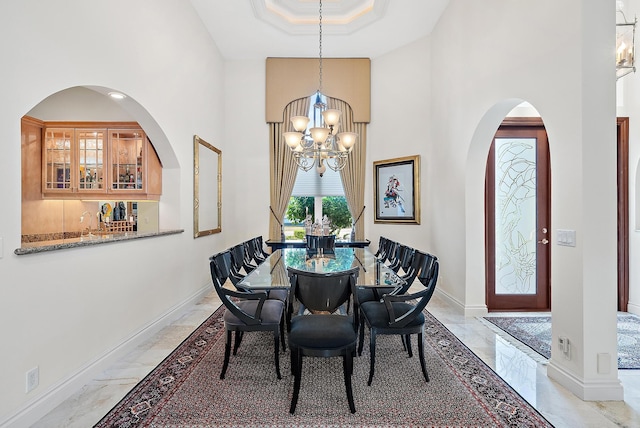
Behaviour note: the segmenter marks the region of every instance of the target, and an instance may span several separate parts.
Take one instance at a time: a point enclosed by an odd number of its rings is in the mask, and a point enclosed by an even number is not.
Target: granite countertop
[[[73,248],[92,246],[136,239],[156,237],[169,235],[183,233],[185,229],[177,229],[175,230],[169,230],[150,233],[142,233],[134,232],[111,234],[104,234],[88,237],[84,237],[58,240],[23,243],[21,247],[13,251],[15,255],[24,255]]]

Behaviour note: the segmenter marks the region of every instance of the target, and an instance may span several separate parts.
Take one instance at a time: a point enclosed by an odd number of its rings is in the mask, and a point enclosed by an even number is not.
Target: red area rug
[[[237,355],[232,355],[225,380],[219,379],[224,353],[224,328],[221,318],[224,309],[218,309],[157,367],[125,396],[95,427],[329,427],[394,427],[398,426],[443,427],[546,427],[553,426],[430,314],[426,310],[425,358],[431,382],[427,383],[423,379],[414,343],[414,358],[408,358],[397,336],[379,336],[377,340],[376,371],[372,386],[367,386],[369,361],[366,336],[363,355],[354,360],[353,389],[356,413],[349,412],[344,386],[341,358],[304,358],[300,396],[295,416],[288,413],[293,386],[288,351],[281,354],[281,381],[276,378],[273,360],[273,342],[270,333],[246,333]]]

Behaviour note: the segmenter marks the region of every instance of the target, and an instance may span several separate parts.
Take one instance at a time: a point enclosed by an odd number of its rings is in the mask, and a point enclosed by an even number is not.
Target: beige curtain
[[[292,192],[296,178],[298,169],[290,150],[284,141],[283,133],[292,130],[290,123],[290,118],[299,115],[308,116],[310,96],[293,101],[287,105],[283,113],[283,122],[269,123],[270,165],[270,202],[269,240],[279,240],[281,236],[281,227]]]
[[[349,104],[341,100],[333,98],[327,97],[327,102],[328,108],[341,110],[342,114],[339,132],[345,131],[358,133],[358,139],[351,152],[348,158],[346,166],[340,172],[345,193],[345,197],[350,211],[355,222],[356,240],[364,240],[365,233],[363,212],[365,208],[364,203],[364,191],[366,159],[366,132],[367,128],[366,123],[357,123],[353,122],[353,112]]]
[[[282,222],[292,193],[298,169],[290,150],[284,141],[282,133],[290,130],[290,118],[297,115],[308,115],[310,103],[310,97],[305,97],[292,102],[285,107],[282,123],[269,123],[270,129],[270,164],[271,168],[270,197],[271,204],[270,208],[269,239],[276,240],[280,239]],[[345,168],[340,171],[347,203],[355,223],[357,240],[363,240],[365,235],[363,212],[365,208],[364,203],[364,190],[366,159],[366,123],[353,123],[353,112],[348,103],[335,98],[327,97],[328,108],[337,109],[342,112],[339,132],[344,131],[354,132],[358,133],[358,139],[349,156]]]

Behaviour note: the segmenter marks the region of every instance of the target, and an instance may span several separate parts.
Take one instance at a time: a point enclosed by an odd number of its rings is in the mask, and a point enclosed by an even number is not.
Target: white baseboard
[[[586,382],[563,369],[554,363],[552,358],[547,365],[547,376],[560,384],[579,398],[585,401],[624,401],[624,391],[621,383],[619,379],[602,381],[594,381]]]
[[[43,417],[116,362],[185,313],[187,309],[199,302],[212,288],[211,283],[202,288],[182,302],[172,307],[159,317],[140,329],[124,340],[114,348],[82,367],[75,373],[53,385],[46,391],[24,406],[12,415],[0,422],[0,428],[28,428]]]
[[[628,312],[636,315],[640,315],[640,305],[630,302],[628,302],[627,309]]]
[[[457,299],[452,296],[444,291],[440,289],[436,288],[435,293],[441,298],[445,300],[454,307],[454,309],[460,313],[462,313],[467,317],[482,317],[488,314],[488,310],[486,305],[465,305]]]
[[[436,294],[445,301],[452,306],[453,306],[454,310],[455,310],[460,313],[464,313],[464,305],[452,296],[441,289],[437,288],[436,289],[433,294]]]

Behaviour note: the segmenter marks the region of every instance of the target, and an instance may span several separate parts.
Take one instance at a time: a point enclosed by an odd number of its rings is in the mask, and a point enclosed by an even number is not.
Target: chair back
[[[404,273],[408,270],[411,265],[415,250],[411,247],[401,244],[399,244],[396,251],[397,255],[393,263],[389,267],[397,273],[402,269]]]
[[[386,246],[383,257],[381,258],[381,262],[386,263],[390,265],[396,264],[399,257],[400,243],[397,242],[390,239],[387,239]]]
[[[259,264],[265,261],[268,256],[268,254],[264,252],[263,245],[262,236],[258,236],[253,238],[249,241],[251,246],[253,247],[252,252],[253,250],[253,258],[255,262]]]
[[[261,253],[258,253],[257,247],[254,238],[248,240],[243,243],[245,252],[244,261],[245,259],[245,264],[253,264],[257,265],[263,262],[264,260]]]
[[[387,238],[383,236],[380,236],[377,250],[374,256],[378,258],[382,257],[383,254],[386,246]]]
[[[406,326],[422,312],[430,300],[435,290],[439,269],[439,263],[435,257],[431,255],[432,259],[428,267],[429,274],[422,277],[421,283],[426,287],[418,292],[401,296],[386,295],[382,297],[390,316],[390,320],[389,327],[396,327],[400,328]],[[418,301],[411,310],[398,316],[395,316],[392,302],[401,300],[405,301],[409,299]]]
[[[311,235],[307,234],[305,237],[306,248],[308,252],[317,252],[317,251],[319,247],[319,236],[315,235]]]
[[[429,253],[425,253],[425,259],[422,264],[420,271],[417,275],[417,279],[424,285],[427,286],[430,281],[435,277],[436,281],[438,274],[439,268],[437,265],[437,257]]]
[[[306,235],[306,249],[309,254],[316,254],[322,248],[323,253],[330,254],[335,254],[335,247],[336,235]]]
[[[246,271],[249,272],[255,268],[254,253],[254,248],[250,240],[249,241],[245,241],[239,244],[243,249],[243,264]]]
[[[241,273],[244,268],[245,263],[244,262],[244,257],[245,252],[243,243],[235,245],[229,249],[231,254],[232,262],[232,271],[235,271],[237,273]],[[247,271],[244,275],[246,275]]]
[[[224,273],[218,270],[219,265],[224,270],[227,251],[226,251],[210,257],[210,267],[211,275],[214,287],[223,305],[239,319],[247,325],[257,325],[261,323],[261,314],[263,305],[267,298],[267,292],[259,292],[251,293],[232,290],[223,287],[224,281],[220,280],[225,277]],[[240,308],[236,303],[237,299],[257,300],[257,306],[254,314],[249,314]]]
[[[211,271],[212,275],[215,273],[219,280],[220,284],[225,285],[224,284],[231,274],[231,254],[229,250],[224,251],[210,257],[210,261],[214,264],[215,270]]]
[[[428,261],[427,254],[419,250],[415,250],[415,251],[411,260],[411,265],[405,270],[406,274],[400,277],[406,282],[396,294],[403,294],[407,292],[415,280],[418,275],[425,269]]]
[[[320,240],[320,245],[323,250],[324,253],[334,254],[335,252],[335,247],[336,235],[325,235],[327,236],[322,236]]]
[[[345,271],[326,273],[321,273],[304,271],[289,267],[287,267],[291,283],[291,296],[300,302],[303,306],[311,311],[323,311],[332,313],[349,300],[350,296],[355,293],[356,282],[359,271],[359,267],[355,267]]]

